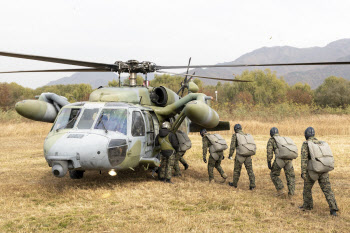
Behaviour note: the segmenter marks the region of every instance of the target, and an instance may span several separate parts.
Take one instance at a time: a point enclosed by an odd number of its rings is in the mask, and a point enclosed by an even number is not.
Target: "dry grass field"
[[[0,232],[85,232],[89,231],[98,232],[311,232],[350,232],[350,143],[350,116],[320,116],[309,119],[285,120],[274,125],[265,122],[241,121],[244,131],[254,134],[258,149],[257,155],[252,159],[257,185],[255,192],[248,189],[248,178],[244,167],[238,187],[234,189],[225,184],[215,183],[209,185],[206,164],[202,163],[201,146],[201,138],[197,135],[191,135],[194,147],[184,156],[190,165],[188,170],[183,172],[183,177],[173,179],[174,185],[162,183],[153,179],[150,172],[141,170],[121,172],[115,177],[110,177],[106,173],[86,172],[83,180],[71,180],[68,175],[60,179],[53,176],[43,156],[42,149],[44,138],[52,125],[43,123],[0,123]],[[303,141],[303,131],[308,126],[314,126],[320,139],[328,141],[335,155],[336,167],[330,174],[331,183],[340,209],[339,218],[330,217],[327,203],[318,185],[314,186],[313,192],[314,200],[314,210],[307,212],[300,211],[298,207],[302,202],[302,180],[300,176],[300,156],[294,163],[296,174],[296,197],[292,200],[275,197],[275,190],[269,176],[269,171],[266,164],[266,146],[269,130],[273,126],[278,126],[282,135],[289,135],[300,147]],[[226,159],[221,164],[232,182],[233,161]],[[225,138],[230,143],[230,135],[226,133]],[[215,176],[219,180],[219,175],[215,171]],[[284,172],[282,178],[285,184]],[[224,154],[227,158],[228,151]]]

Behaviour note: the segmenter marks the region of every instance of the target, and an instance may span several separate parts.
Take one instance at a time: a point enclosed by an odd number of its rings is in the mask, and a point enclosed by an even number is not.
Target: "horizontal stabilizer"
[[[216,127],[212,128],[208,128],[205,130],[210,131],[223,131],[230,130],[230,123],[226,121],[220,121],[218,125]],[[200,131],[203,127],[192,122],[191,121],[190,128],[190,132],[200,132]]]

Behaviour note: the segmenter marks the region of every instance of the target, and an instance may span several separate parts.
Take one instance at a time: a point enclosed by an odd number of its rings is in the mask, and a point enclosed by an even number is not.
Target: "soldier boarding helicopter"
[[[0,52],[1,56],[13,57],[64,64],[88,67],[75,69],[35,70],[0,72],[1,73],[50,72],[115,72],[119,74],[119,84],[121,73],[129,73],[130,85],[126,86],[99,88],[90,94],[89,101],[83,102],[69,103],[66,98],[52,93],[42,93],[37,100],[24,100],[17,103],[15,109],[20,115],[33,120],[54,123],[44,142],[44,156],[55,177],[64,177],[68,171],[72,179],[81,179],[86,170],[109,171],[109,175],[115,175],[118,170],[133,169],[141,164],[148,169],[159,166],[158,156],[160,148],[155,147],[155,138],[158,133],[160,125],[165,121],[171,121],[173,133],[181,128],[183,132],[198,132],[202,128],[216,131],[223,130],[229,130],[229,122],[220,121],[217,112],[210,107],[211,97],[198,92],[198,87],[191,79],[195,77],[227,81],[244,82],[251,82],[247,80],[226,79],[193,75],[188,74],[188,68],[237,67],[261,66],[306,65],[339,65],[350,64],[350,62],[287,63],[281,64],[244,64],[222,65],[206,65],[194,66],[189,64],[185,66],[159,66],[150,62],[139,62],[135,60],[124,62],[118,61],[113,64],[89,62],[83,61],[5,52]],[[151,87],[147,85],[147,72],[169,73],[161,70],[172,69],[184,69],[187,68],[184,81],[180,89],[177,93],[163,86]],[[146,85],[141,87],[136,85],[137,73],[145,74],[146,78]],[[189,94],[181,97],[186,88]]]

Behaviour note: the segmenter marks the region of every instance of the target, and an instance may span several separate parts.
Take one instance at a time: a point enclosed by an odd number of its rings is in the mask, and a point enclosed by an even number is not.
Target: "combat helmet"
[[[310,137],[314,137],[315,135],[315,131],[313,127],[308,127],[305,131],[304,136],[305,134],[305,138],[307,141]]]
[[[234,130],[236,134],[239,130],[242,130],[242,126],[240,124],[237,124],[234,126]]]
[[[206,134],[207,132],[207,130],[206,129],[202,129],[200,130],[200,134],[203,138],[204,134]]]
[[[164,121],[162,124],[161,128],[164,129],[170,129],[171,127],[170,123],[168,121]]]
[[[279,133],[278,129],[275,127],[274,127],[270,129],[270,136],[273,137],[274,135]]]

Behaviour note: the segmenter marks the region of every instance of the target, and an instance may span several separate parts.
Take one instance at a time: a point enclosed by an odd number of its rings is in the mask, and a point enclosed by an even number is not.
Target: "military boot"
[[[285,192],[284,189],[277,190],[277,193],[274,195],[278,197],[279,196],[284,196]]]
[[[223,181],[222,179],[221,183],[225,183],[225,182],[228,177],[225,173],[222,175]]]
[[[186,162],[184,165],[183,163],[184,169],[185,170],[187,170],[189,166]]]
[[[170,180],[172,179],[167,179],[166,178],[165,183],[169,183],[172,184],[174,183]]]
[[[229,182],[229,186],[236,188],[238,187],[234,185],[233,182]]]
[[[335,216],[337,216],[337,213],[336,212],[338,211],[334,210],[330,210],[330,215]]]

